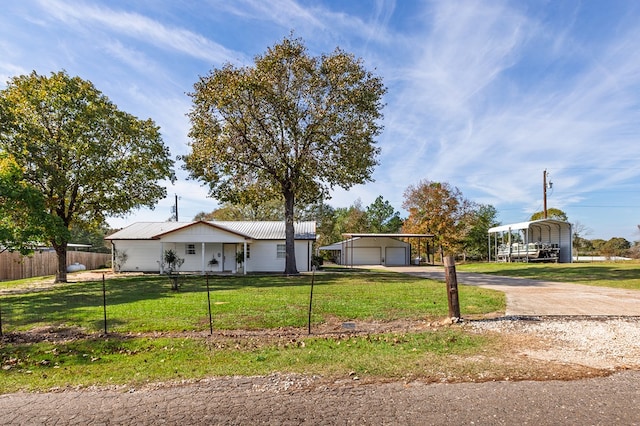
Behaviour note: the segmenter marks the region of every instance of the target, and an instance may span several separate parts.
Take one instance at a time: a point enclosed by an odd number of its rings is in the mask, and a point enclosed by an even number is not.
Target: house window
[[[286,245],[284,244],[277,244],[277,258],[285,258],[286,256]]]
[[[251,248],[250,244],[247,244],[246,247],[246,259],[250,259],[250,252],[251,254],[250,246]]]
[[[195,244],[186,244],[185,254],[188,255],[195,255],[196,253],[196,251]]]

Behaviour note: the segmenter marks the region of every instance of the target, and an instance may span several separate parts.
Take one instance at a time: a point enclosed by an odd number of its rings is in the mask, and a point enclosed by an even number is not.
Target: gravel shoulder
[[[529,338],[539,341],[539,346],[524,345],[517,353],[533,359],[614,371],[622,369],[640,369],[640,291],[600,287],[471,273],[457,272],[458,283],[482,287],[504,292],[507,300],[506,317],[489,320],[467,322],[467,327],[477,332],[493,332],[513,337]],[[387,269],[416,276],[444,281],[444,270],[439,267],[398,267]]]
[[[518,354],[535,360],[546,361],[563,365],[572,364],[597,369],[612,371],[631,369],[640,369],[640,317],[621,317],[617,318],[607,317],[526,317],[505,317],[496,320],[476,321],[467,322],[464,327],[479,333],[490,332],[513,337],[526,336],[539,340],[539,345],[530,346],[526,345],[515,350]]]

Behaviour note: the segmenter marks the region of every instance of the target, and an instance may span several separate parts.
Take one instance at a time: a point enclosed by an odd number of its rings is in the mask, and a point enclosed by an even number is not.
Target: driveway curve
[[[505,315],[509,316],[566,315],[613,316],[640,316],[640,291],[555,282],[463,272],[456,271],[458,284],[471,285],[505,292],[507,305]],[[404,267],[389,267],[385,269],[430,279],[445,281],[444,268],[435,266],[408,266]]]

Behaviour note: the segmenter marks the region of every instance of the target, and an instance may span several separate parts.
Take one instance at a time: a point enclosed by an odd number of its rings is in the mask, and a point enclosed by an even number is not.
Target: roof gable
[[[231,233],[247,239],[251,239],[252,237],[239,231],[227,228],[228,227],[221,226],[213,222],[201,221],[195,221],[197,222],[186,223],[185,226],[158,234],[153,238],[161,238],[166,235],[172,233],[190,228],[194,228],[200,225],[216,230],[221,230],[225,232]]]

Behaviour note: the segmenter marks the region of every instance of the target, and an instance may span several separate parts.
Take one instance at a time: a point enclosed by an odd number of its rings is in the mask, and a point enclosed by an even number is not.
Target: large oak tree
[[[40,193],[44,202],[44,213],[50,218],[45,237],[55,250],[58,258],[56,282],[66,282],[66,257],[70,227],[89,228],[103,223],[105,217],[123,215],[136,208],[144,206],[153,208],[158,200],[166,196],[166,188],[158,183],[166,179],[174,180],[173,164],[168,148],[164,145],[159,129],[151,119],[141,120],[119,109],[89,81],[60,72],[45,76],[33,73],[12,78],[0,93],[0,154],[10,158],[19,168],[22,182]],[[42,207],[37,201],[23,205],[37,216],[42,213]]]
[[[289,37],[255,58],[253,66],[238,67],[228,64],[211,71],[209,75],[200,78],[191,94],[193,105],[191,113],[191,153],[183,158],[191,176],[208,183],[211,196],[236,204],[250,204],[256,200],[280,198],[284,201],[286,240],[286,259],[285,274],[297,274],[294,246],[294,219],[297,206],[308,205],[328,197],[328,192],[335,186],[346,188],[369,181],[379,153],[374,140],[381,130],[382,97],[386,90],[380,78],[365,69],[361,60],[339,49],[318,57],[310,56],[302,40]]]

